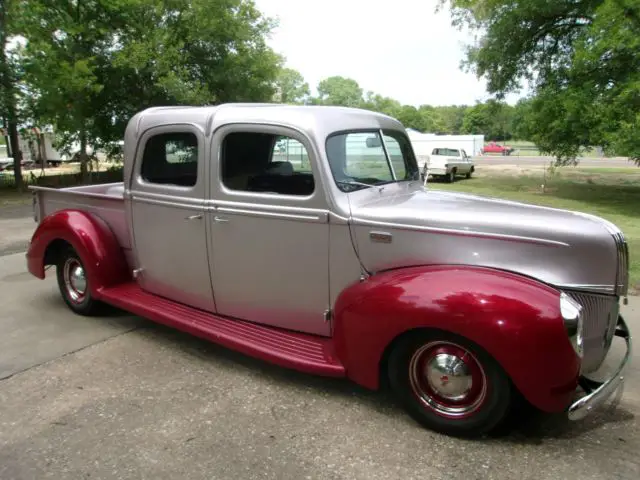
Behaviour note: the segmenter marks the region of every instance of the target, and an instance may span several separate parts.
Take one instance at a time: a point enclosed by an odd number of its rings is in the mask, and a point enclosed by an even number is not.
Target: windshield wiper
[[[356,181],[338,181],[335,183],[346,185],[352,185],[368,187],[369,188],[374,186],[374,185]]]

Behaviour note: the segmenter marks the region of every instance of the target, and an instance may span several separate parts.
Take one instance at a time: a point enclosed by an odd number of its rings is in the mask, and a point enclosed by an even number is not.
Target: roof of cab
[[[198,125],[208,135],[219,126],[231,123],[278,124],[301,129],[312,135],[325,136],[334,131],[339,131],[372,128],[380,128],[405,129],[398,120],[383,114],[363,109],[338,106],[296,105],[269,103],[228,103],[214,106],[169,106],[153,107],[140,111],[130,121],[127,129],[136,136],[141,134],[148,129],[157,126],[180,123],[188,123]]]

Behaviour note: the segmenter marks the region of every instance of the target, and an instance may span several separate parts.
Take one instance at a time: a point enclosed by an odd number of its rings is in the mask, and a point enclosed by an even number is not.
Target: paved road
[[[478,441],[456,440],[417,427],[385,394],[368,392],[348,382],[308,376],[262,363],[135,317],[120,314],[102,318],[84,318],[71,314],[60,300],[51,270],[44,282],[25,274],[23,253],[0,257],[0,372],[0,478],[4,480],[40,478],[73,479],[85,478],[222,479],[274,478],[373,479],[445,478],[478,479],[640,478],[640,431],[637,418],[640,413],[640,377],[638,353],[621,404],[601,411],[580,423],[569,424],[558,417],[534,416],[514,421],[510,433]],[[622,310],[636,331],[640,331],[640,302],[636,299]]]
[[[24,251],[36,225],[33,219],[31,204],[16,204],[14,205],[4,205],[0,206],[0,255],[4,255]]]
[[[473,161],[479,165],[505,165],[528,166],[548,166],[549,162],[553,161],[553,157],[527,156],[520,156],[514,155],[510,156],[488,155],[483,156],[474,156]],[[635,167],[635,163],[629,161],[625,158],[581,158],[578,166],[591,167]]]

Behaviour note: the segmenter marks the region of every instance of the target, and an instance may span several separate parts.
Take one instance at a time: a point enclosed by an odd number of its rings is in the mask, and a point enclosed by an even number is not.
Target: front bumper
[[[618,389],[624,382],[624,375],[630,362],[632,351],[632,339],[629,329],[622,316],[619,315],[615,332],[615,336],[623,338],[626,344],[626,352],[620,364],[613,375],[603,382],[597,382],[581,376],[579,383],[588,394],[574,402],[568,409],[568,416],[570,420],[579,420],[585,417],[594,409],[606,402]]]

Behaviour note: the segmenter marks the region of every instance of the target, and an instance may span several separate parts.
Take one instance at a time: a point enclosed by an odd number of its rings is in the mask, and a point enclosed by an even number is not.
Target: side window
[[[392,137],[388,135],[384,135],[384,141],[397,179],[404,179],[406,176],[406,169],[405,162],[400,145],[397,140]]]
[[[309,196],[315,191],[315,183],[311,168],[309,155],[303,144],[296,140],[286,136],[253,132],[231,132],[223,140],[220,159],[221,163],[221,176],[223,185],[228,189],[240,191],[270,193],[286,195]]]
[[[196,135],[189,132],[177,132],[173,133],[165,133],[152,136],[146,143],[141,166],[141,175],[144,180],[150,183],[161,184],[167,184],[190,187],[195,185],[197,181],[198,144]]]

